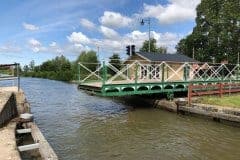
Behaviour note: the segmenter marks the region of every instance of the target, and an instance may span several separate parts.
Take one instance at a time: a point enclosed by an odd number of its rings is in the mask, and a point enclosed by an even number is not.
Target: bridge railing
[[[16,63],[12,64],[0,64],[0,87],[7,86],[11,86],[9,85],[16,86],[18,87],[18,92],[20,89],[20,82],[19,67],[19,63]],[[10,84],[11,83],[13,84]]]
[[[184,62],[156,61],[152,62],[136,60],[128,60],[121,64],[117,63],[110,63],[106,62],[100,63],[91,63],[79,62],[79,82],[82,83],[97,82],[103,84],[139,83],[162,82],[180,82],[203,81],[231,81],[240,80],[240,68],[239,64],[209,63],[194,63]]]

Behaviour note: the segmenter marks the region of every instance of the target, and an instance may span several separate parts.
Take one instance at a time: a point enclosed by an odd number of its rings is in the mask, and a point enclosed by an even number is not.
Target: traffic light
[[[131,45],[131,50],[133,56],[135,53],[135,45]]]
[[[129,44],[128,46],[126,46],[127,55],[131,56],[129,55],[131,55],[130,46]]]

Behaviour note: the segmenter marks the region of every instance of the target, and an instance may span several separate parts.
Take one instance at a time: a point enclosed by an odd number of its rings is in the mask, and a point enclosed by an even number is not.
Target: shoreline
[[[32,137],[34,141],[32,143],[39,146],[37,149],[31,149],[25,153],[29,153],[29,156],[36,151],[40,153],[40,159],[49,159],[54,160],[58,159],[56,154],[43,135],[37,126],[33,121],[32,118],[29,120],[22,119],[21,116],[25,114],[30,114],[30,106],[24,94],[23,90],[18,91],[17,87],[0,87],[0,121],[0,160],[7,160],[11,159],[16,160],[21,160],[21,155],[19,143],[19,139],[22,135],[17,134],[17,130],[29,130],[32,132],[28,132],[26,135]],[[28,144],[24,146],[20,146],[27,148]]]
[[[181,114],[202,116],[208,118],[215,120],[213,121],[222,122],[228,122],[239,125],[240,127],[240,108],[229,107],[225,107],[216,105],[205,104],[199,103],[191,103],[189,106],[187,100],[184,98],[180,98],[178,99],[173,100],[175,101],[161,100],[156,100],[150,101],[148,102],[152,103],[153,107],[160,109],[167,110],[167,111]]]

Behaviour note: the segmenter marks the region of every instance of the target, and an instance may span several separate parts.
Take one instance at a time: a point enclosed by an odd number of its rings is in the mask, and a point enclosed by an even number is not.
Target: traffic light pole
[[[131,56],[135,54],[135,45],[130,45],[126,46],[127,55]]]
[[[146,21],[147,23],[148,21],[148,38],[149,36],[148,45],[148,52],[150,52],[150,27],[151,19],[149,18],[147,19],[142,19],[141,24],[142,25],[144,25]]]

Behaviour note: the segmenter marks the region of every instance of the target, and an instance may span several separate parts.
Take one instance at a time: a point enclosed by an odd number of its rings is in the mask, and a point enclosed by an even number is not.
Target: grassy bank
[[[217,105],[225,107],[229,107],[240,108],[240,96],[239,94],[237,95],[225,95],[221,98],[217,96],[211,96],[201,97],[200,99],[200,103],[206,104]]]

